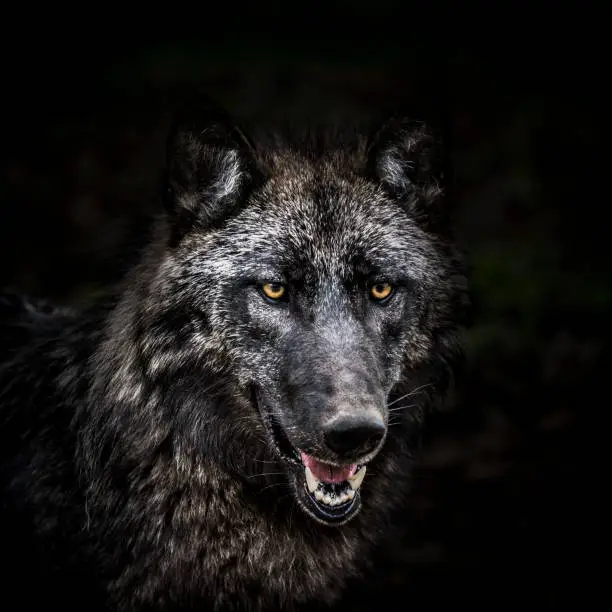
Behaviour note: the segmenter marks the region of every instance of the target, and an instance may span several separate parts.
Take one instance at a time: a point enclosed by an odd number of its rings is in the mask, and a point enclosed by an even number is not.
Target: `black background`
[[[198,14],[169,7],[144,7],[127,23],[123,12],[108,5],[83,12],[6,15],[2,48],[2,172],[0,186],[0,284],[74,304],[94,299],[117,277],[118,263],[140,215],[157,209],[156,191],[168,118],[178,91],[189,83],[201,83],[234,114],[256,120],[259,113],[317,118],[339,112],[366,114],[400,103],[444,120],[454,171],[452,198],[457,207],[459,235],[470,256],[475,322],[467,335],[468,365],[453,407],[433,420],[416,470],[412,502],[405,515],[404,536],[390,544],[373,577],[356,585],[340,608],[359,610],[448,604],[498,608],[529,604],[549,609],[589,599],[600,581],[594,554],[603,543],[596,471],[604,462],[596,455],[600,414],[605,411],[609,314],[612,301],[608,252],[606,148],[600,137],[607,125],[605,44],[602,17],[567,6],[563,14],[554,6],[527,10],[497,5],[495,10],[456,8],[415,12],[409,5],[377,4],[274,6],[267,10],[202,5]],[[164,35],[156,36],[150,20],[166,19]]]

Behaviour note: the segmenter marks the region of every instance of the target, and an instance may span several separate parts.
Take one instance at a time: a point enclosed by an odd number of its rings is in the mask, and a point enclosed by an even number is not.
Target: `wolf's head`
[[[253,434],[256,445],[266,445],[283,468],[301,508],[321,523],[340,524],[355,516],[361,505],[361,486],[369,464],[389,442],[390,422],[401,420],[398,390],[414,392],[419,385],[432,383],[425,374],[436,360],[448,361],[456,325],[455,310],[463,283],[452,248],[444,238],[445,221],[435,140],[423,124],[400,119],[389,121],[368,138],[328,143],[311,138],[294,146],[276,142],[250,142],[220,109],[208,104],[182,115],[169,140],[166,202],[170,229],[163,262],[154,285],[160,305],[167,314],[161,339],[178,336],[169,332],[179,324],[182,346],[173,357],[179,361],[198,351],[198,362],[234,381],[223,419],[244,429],[245,418],[258,419]],[[188,375],[195,381],[197,368]]]

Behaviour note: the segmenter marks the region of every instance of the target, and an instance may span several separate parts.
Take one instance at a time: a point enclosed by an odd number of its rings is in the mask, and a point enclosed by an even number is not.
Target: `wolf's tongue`
[[[341,482],[346,480],[356,472],[357,464],[353,464],[345,466],[339,467],[324,463],[305,453],[300,451],[301,458],[304,466],[309,468],[315,477],[322,482],[333,483]]]

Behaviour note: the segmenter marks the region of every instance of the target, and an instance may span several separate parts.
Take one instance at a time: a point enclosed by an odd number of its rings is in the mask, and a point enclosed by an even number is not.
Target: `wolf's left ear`
[[[183,230],[194,224],[205,227],[221,220],[237,209],[250,190],[257,175],[251,145],[239,128],[234,125],[226,111],[210,99],[200,94],[194,97],[176,116],[167,141],[165,203],[168,212]]]
[[[422,226],[432,229],[438,229],[448,220],[443,200],[443,187],[445,179],[445,168],[440,135],[435,133],[424,123],[403,118],[394,118],[387,122],[373,134],[369,143],[367,157],[367,174],[378,181],[392,197],[399,200]]]

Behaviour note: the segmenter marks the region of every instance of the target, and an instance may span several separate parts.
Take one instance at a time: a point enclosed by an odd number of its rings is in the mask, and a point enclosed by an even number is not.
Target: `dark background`
[[[266,33],[244,17],[250,36],[223,25],[162,42],[137,36],[135,30],[113,31],[101,25],[93,36],[94,12],[72,30],[50,21],[46,36],[14,25],[22,35],[3,43],[2,175],[0,185],[0,284],[70,303],[82,303],[101,295],[118,274],[118,264],[140,216],[159,207],[156,194],[169,115],[178,91],[187,83],[200,82],[235,114],[256,121],[260,113],[317,119],[339,113],[368,114],[401,102],[422,116],[443,117],[454,170],[452,198],[456,204],[459,235],[471,261],[474,323],[467,336],[468,364],[453,407],[433,420],[416,470],[412,502],[405,515],[403,535],[388,546],[373,578],[355,585],[341,609],[363,610],[447,604],[499,608],[528,604],[549,609],[589,599],[600,580],[592,551],[603,545],[595,476],[596,415],[606,407],[604,380],[612,290],[608,258],[604,153],[597,135],[603,131],[605,77],[599,65],[605,41],[596,20],[570,11],[560,20],[559,8],[535,22],[532,14],[501,11],[483,25],[457,11],[447,15],[445,35],[435,17],[401,15],[386,2],[334,12],[313,6],[301,26],[318,23],[322,34],[307,40],[295,32],[300,16]],[[211,30],[231,32],[212,38]]]

